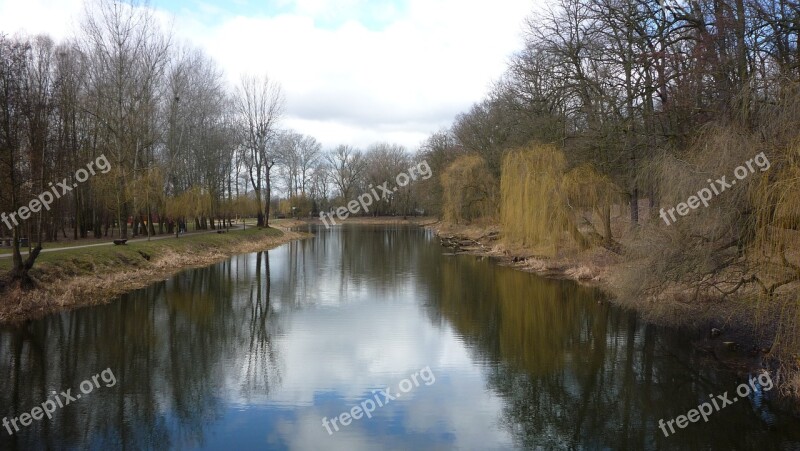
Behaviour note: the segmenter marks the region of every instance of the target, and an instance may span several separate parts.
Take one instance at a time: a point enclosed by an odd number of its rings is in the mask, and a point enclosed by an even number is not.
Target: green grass
[[[283,235],[282,231],[272,228],[266,229],[249,228],[245,231],[239,230],[223,234],[209,233],[182,236],[181,238],[171,238],[146,242],[137,242],[122,246],[107,245],[107,246],[43,253],[38,258],[34,267],[34,272],[38,268],[57,269],[70,274],[92,273],[97,269],[117,267],[121,266],[134,267],[144,266],[149,259],[157,258],[167,252],[185,252],[200,251],[212,249],[223,249],[244,241],[255,241],[266,236],[279,237]],[[12,263],[10,258],[0,259],[0,270],[10,270]],[[75,246],[90,243],[76,243]]]
[[[107,243],[113,241],[112,237],[107,239],[91,239],[74,241],[58,242],[47,242],[43,243],[43,249],[67,248],[79,246],[99,244]],[[0,248],[0,255],[10,255],[12,252],[10,247]],[[21,251],[26,252],[28,248],[22,248]]]
[[[103,244],[111,242],[115,238],[108,238],[94,239],[94,238],[75,241],[53,242],[47,242],[43,243],[43,249],[47,249],[66,248],[89,245]],[[245,224],[246,230],[257,227],[257,219],[248,219]],[[7,247],[0,247],[0,256],[5,255],[9,255],[12,253],[11,248]],[[289,221],[287,220],[271,219],[270,224],[279,224]],[[234,225],[241,228],[242,222],[238,222]],[[158,235],[153,238],[160,238],[168,235]],[[197,232],[193,230],[190,230],[190,236]],[[138,236],[136,239],[146,238],[146,236]],[[230,232],[231,233],[242,231],[238,229]],[[21,251],[23,251],[23,252],[27,251],[27,247]],[[2,263],[0,263],[0,268],[3,268]]]

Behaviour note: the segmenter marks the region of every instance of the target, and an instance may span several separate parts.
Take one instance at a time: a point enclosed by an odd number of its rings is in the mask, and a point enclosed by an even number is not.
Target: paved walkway
[[[42,250],[41,253],[57,252],[71,250],[114,245],[112,241],[102,243],[76,246],[55,248],[47,248]],[[204,234],[216,234],[218,231],[197,231],[183,234],[181,237]],[[150,239],[150,241],[169,239],[175,239],[174,235],[170,234],[168,235],[155,236]],[[147,242],[148,238],[138,238],[136,239],[128,240],[128,243]],[[11,258],[13,254],[0,254],[0,259]],[[242,228],[238,226],[231,227],[230,230],[238,230]],[[22,252],[21,255],[28,255],[28,252]]]

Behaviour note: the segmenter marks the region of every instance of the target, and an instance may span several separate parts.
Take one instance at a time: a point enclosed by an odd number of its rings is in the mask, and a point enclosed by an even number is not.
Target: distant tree
[[[139,176],[147,177],[149,165],[154,164],[155,150],[160,134],[157,128],[159,111],[158,96],[168,60],[171,39],[162,33],[152,10],[137,3],[125,3],[108,0],[89,1],[81,26],[82,33],[80,42],[83,53],[89,57],[88,77],[90,101],[84,106],[98,123],[98,149],[110,159],[118,178],[118,188],[114,194],[117,218],[121,228],[121,238],[128,238],[127,219],[137,201],[138,192],[128,188]]]
[[[355,194],[355,190],[366,168],[363,153],[355,148],[345,145],[340,145],[331,152],[325,155],[325,159],[330,168],[333,182],[338,189],[340,197],[345,200],[351,199]]]
[[[472,154],[460,157],[447,167],[441,177],[444,194],[444,219],[454,223],[469,222],[480,218],[497,216],[498,181],[493,175],[486,161],[478,155]]]
[[[280,85],[273,81],[267,76],[256,77],[252,76],[243,76],[234,96],[237,113],[237,126],[243,140],[244,162],[247,167],[250,182],[260,205],[264,204],[264,209],[258,211],[258,226],[268,226],[271,198],[271,171],[276,162],[277,155],[276,146],[276,140],[277,124],[283,112],[284,104],[284,98]]]

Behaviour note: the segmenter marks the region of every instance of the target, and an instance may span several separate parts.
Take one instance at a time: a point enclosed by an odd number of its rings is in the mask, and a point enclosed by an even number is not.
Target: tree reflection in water
[[[242,256],[215,266],[189,271],[134,293],[122,301],[48,317],[21,328],[0,332],[0,374],[7,375],[0,391],[0,405],[6,406],[3,416],[16,417],[49,398],[51,391],[71,388],[75,392],[79,383],[102,369],[111,368],[118,380],[116,387],[96,391],[55,414],[52,420],[37,421],[14,435],[0,434],[0,449],[32,449],[94,446],[103,449],[147,449],[156,444],[161,448],[201,445],[204,439],[204,428],[220,415],[225,380],[238,377],[241,395],[249,398],[266,396],[275,385],[280,384],[278,353],[272,338],[280,329],[281,316],[270,307],[270,273],[268,253],[251,256]]]
[[[230,443],[281,447],[330,439],[318,422],[396,376],[390,371],[422,357],[437,375],[437,383],[381,410],[376,417],[336,434],[342,445],[381,444],[384,449],[430,443],[442,445],[483,438],[486,445],[515,443],[519,448],[644,449],[790,449],[800,443],[798,422],[784,415],[765,415],[776,422],[766,425],[744,400],[714,415],[708,423],[693,424],[666,439],[657,427],[659,418],[675,418],[707,399],[708,394],[734,390],[740,381],[708,362],[708,356],[691,350],[684,335],[642,323],[635,315],[610,306],[598,291],[568,282],[546,280],[469,256],[446,257],[430,232],[404,227],[347,227],[318,232],[317,237],[271,251],[239,256],[218,265],[185,272],[107,305],[52,316],[17,329],[0,331],[1,416],[16,417],[48,399],[53,390],[77,389],[78,383],[108,367],[116,374],[117,386],[97,391],[10,437],[0,428],[0,449],[130,449],[220,447]],[[484,438],[472,435],[477,424],[487,424]],[[464,408],[464,399],[475,401],[476,413]],[[375,359],[385,359],[371,371]]]
[[[697,449],[712,446],[727,449],[754,449],[800,442],[800,431],[786,425],[777,432],[758,424],[747,401],[742,401],[706,424],[693,424],[666,439],[658,428],[658,419],[673,418],[698,405],[710,394],[734,389],[740,381],[709,362],[709,356],[694,350],[681,333],[657,328],[641,321],[634,314],[610,306],[599,291],[570,282],[549,280],[495,265],[471,256],[447,257],[441,264],[441,271],[422,273],[431,292],[430,316],[437,323],[442,320],[450,322],[473,353],[473,360],[486,362],[489,386],[505,400],[500,423],[512,433],[518,446],[527,449],[585,448],[594,449]]]

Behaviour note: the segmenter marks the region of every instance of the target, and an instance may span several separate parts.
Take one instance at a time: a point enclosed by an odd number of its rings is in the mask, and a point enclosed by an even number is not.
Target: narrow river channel
[[[609,305],[598,291],[567,282],[547,280],[471,256],[448,256],[431,233],[419,228],[395,226],[350,226],[315,230],[316,237],[262,253],[243,255],[207,268],[187,271],[107,305],[52,316],[19,329],[0,331],[1,415],[10,420],[41,406],[40,418],[0,428],[0,450],[46,449],[369,450],[630,449],[799,449],[800,423],[769,408],[763,387],[702,419],[665,436],[658,420],[670,421],[723,392],[733,399],[742,380],[710,363],[708,355],[690,349],[682,334],[648,325],[629,313]],[[48,400],[61,404],[42,418]]]

